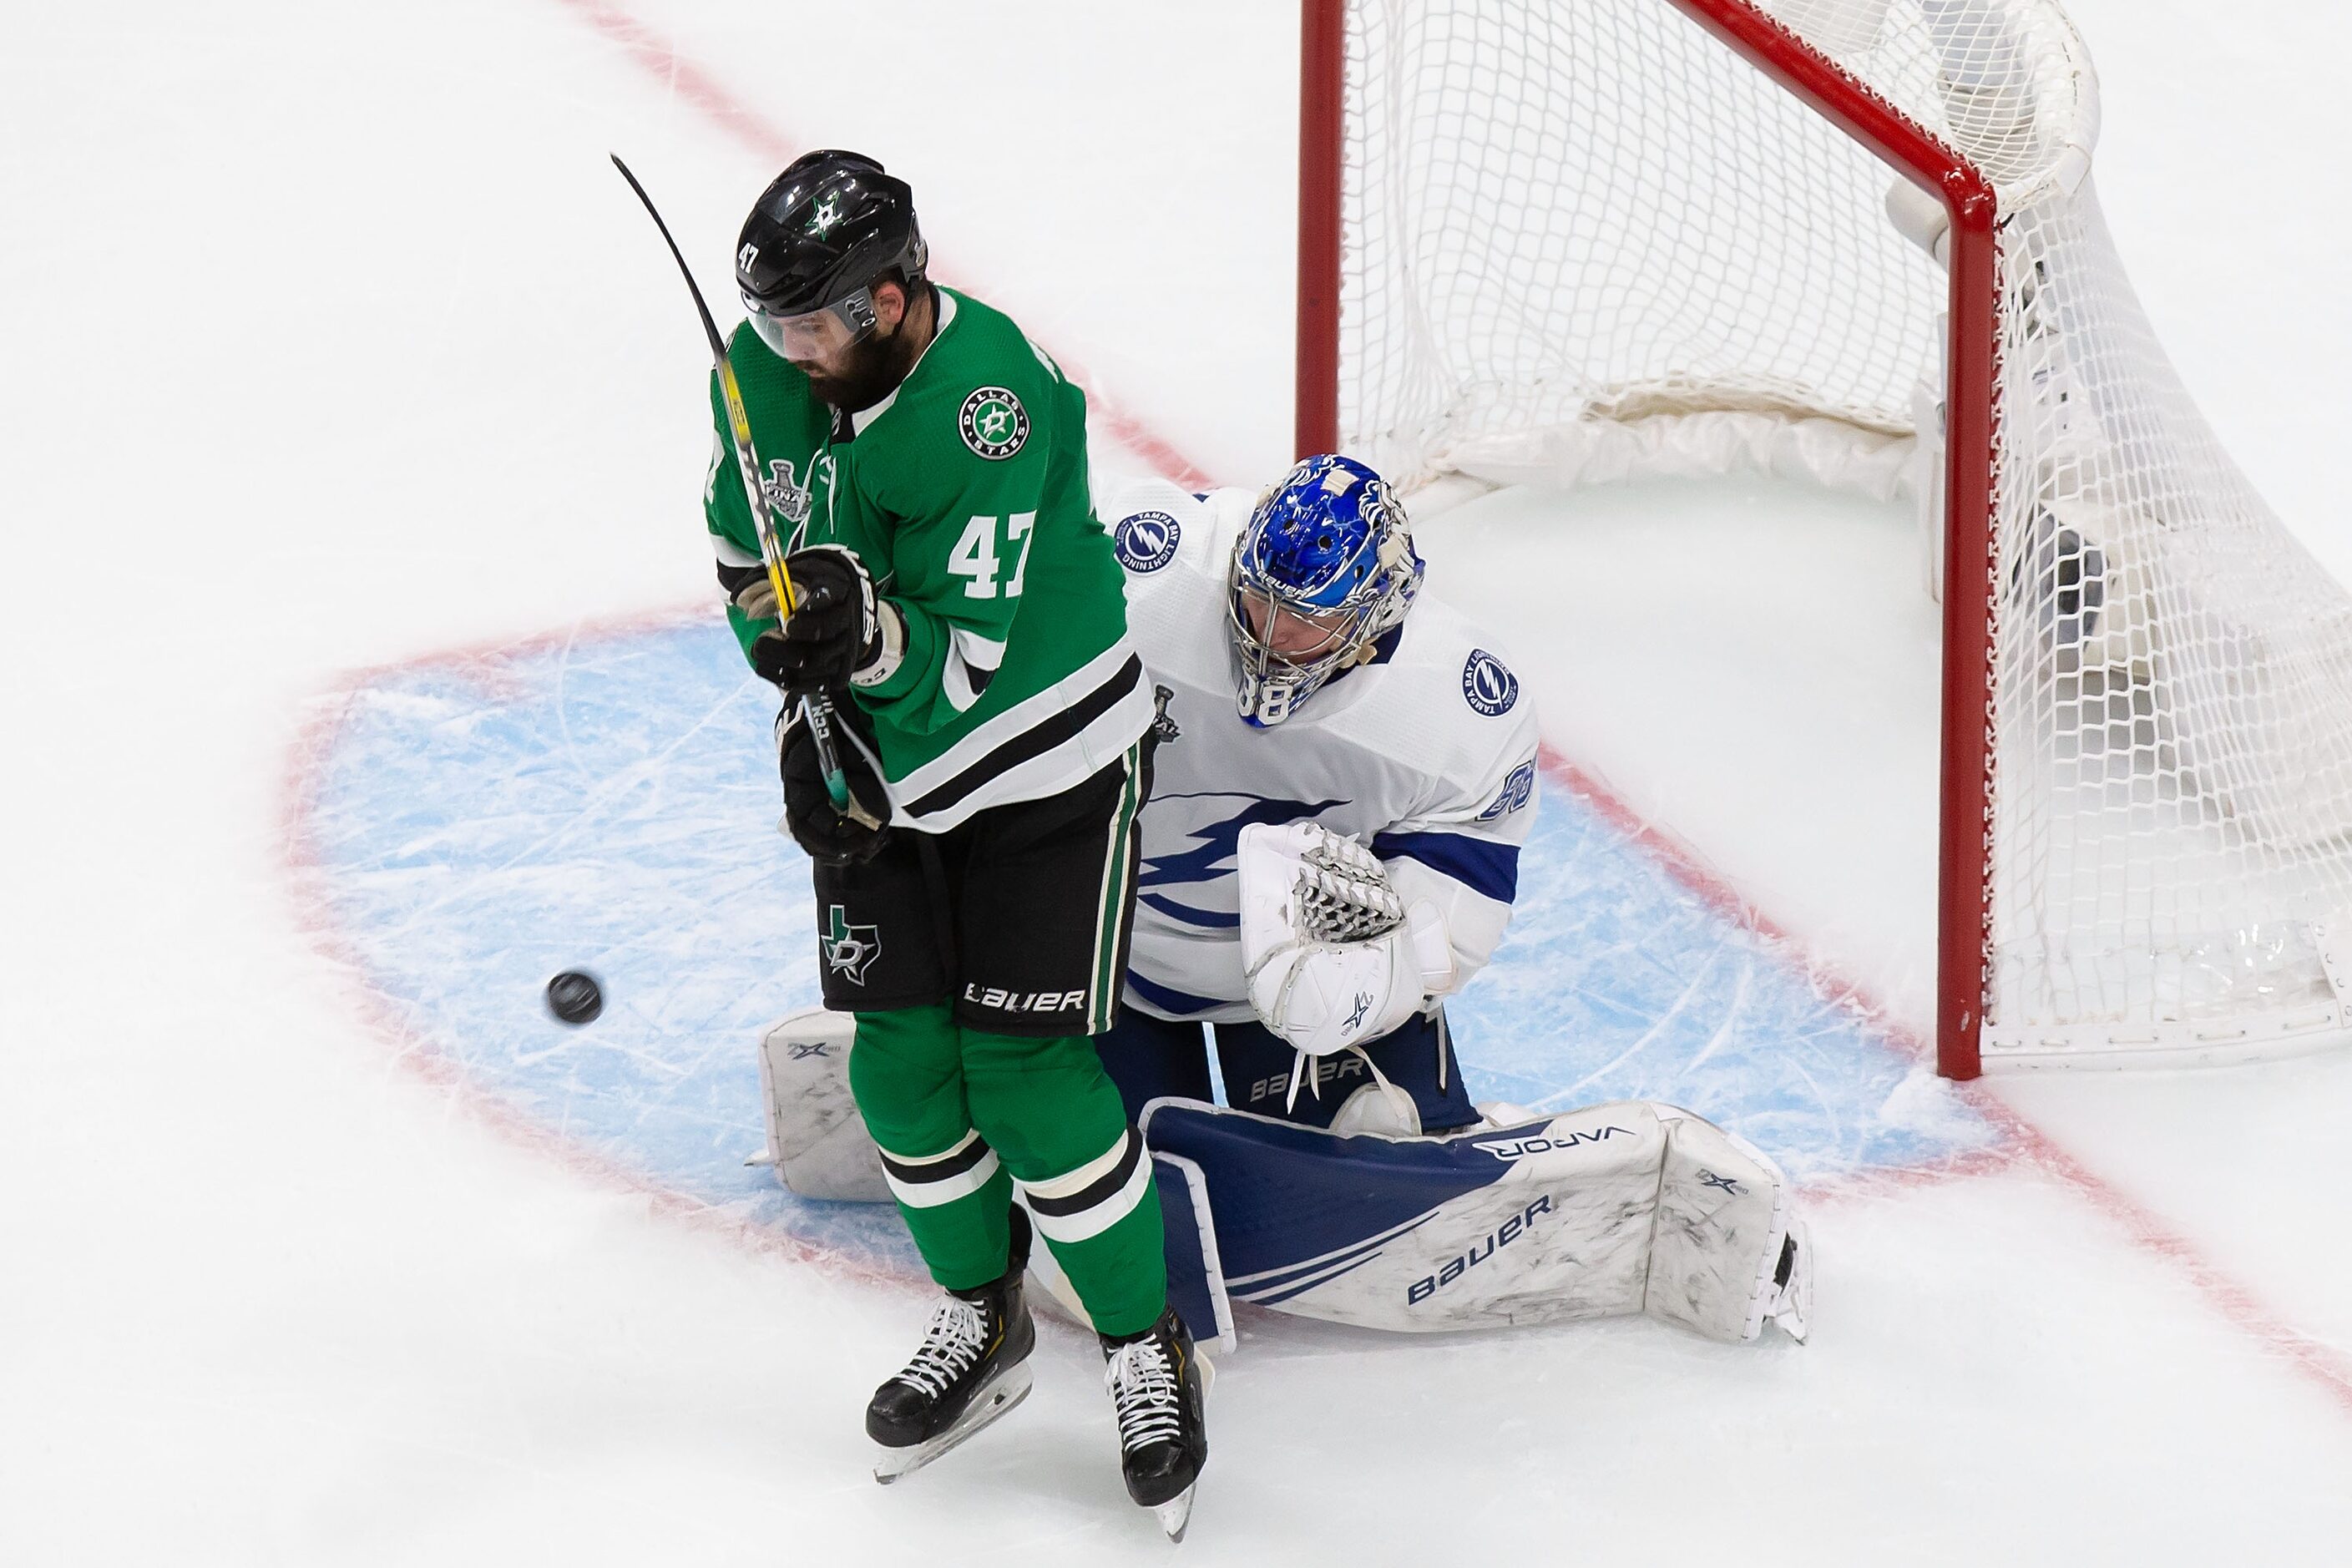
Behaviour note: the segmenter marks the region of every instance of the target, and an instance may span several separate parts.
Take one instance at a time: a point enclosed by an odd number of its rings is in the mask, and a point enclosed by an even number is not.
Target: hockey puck
[[[547,984],[545,994],[549,1010],[559,1020],[572,1026],[585,1025],[600,1016],[604,1004],[602,990],[594,976],[581,971],[566,971],[557,974]]]

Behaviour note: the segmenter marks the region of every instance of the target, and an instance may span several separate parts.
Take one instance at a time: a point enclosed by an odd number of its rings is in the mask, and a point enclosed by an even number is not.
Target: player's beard
[[[893,391],[911,371],[918,353],[909,351],[915,336],[908,329],[914,314],[910,309],[886,336],[877,330],[850,347],[845,366],[836,374],[803,366],[813,392],[823,403],[852,415],[868,409]]]

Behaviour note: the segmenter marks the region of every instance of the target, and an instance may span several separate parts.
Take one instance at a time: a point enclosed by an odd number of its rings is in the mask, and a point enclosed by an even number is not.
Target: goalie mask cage
[[[2132,295],[2090,183],[2097,85],[2080,37],[2048,0],[1307,0],[1303,33],[1297,448],[1364,457],[1408,490],[1443,475],[1551,484],[1754,467],[1921,503],[1944,601],[1936,1045],[1943,1073],[1972,1078],[1984,1067],[2234,1060],[2340,1042],[2352,1016],[2352,601],[2279,525],[2196,414]]]

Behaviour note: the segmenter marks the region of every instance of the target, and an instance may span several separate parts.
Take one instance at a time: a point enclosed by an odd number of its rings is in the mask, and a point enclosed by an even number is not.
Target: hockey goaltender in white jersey
[[[1238,910],[1233,847],[1241,826],[1308,820],[1371,847],[1404,901],[1431,900],[1444,919],[1454,970],[1444,989],[1457,990],[1489,960],[1507,921],[1518,856],[1534,819],[1539,738],[1534,710],[1499,645],[1449,606],[1423,594],[1402,623],[1376,637],[1364,662],[1333,678],[1275,726],[1253,724],[1236,711],[1234,656],[1228,641],[1230,560],[1256,497],[1233,489],[1197,498],[1164,481],[1145,480],[1121,489],[1112,534],[1129,576],[1130,633],[1149,652],[1146,668],[1165,697],[1127,999],[1156,1016],[1235,1021],[1254,1017],[1234,933]]]
[[[1809,1331],[1811,1257],[1783,1173],[1763,1152],[1685,1109],[1617,1101],[1554,1116],[1470,1103],[1454,1062],[1442,1005],[1486,963],[1503,934],[1538,797],[1534,708],[1499,646],[1446,606],[1419,595],[1422,565],[1403,510],[1371,470],[1343,458],[1304,461],[1271,490],[1196,496],[1160,481],[1125,488],[1105,511],[1129,582],[1129,628],[1162,700],[1124,1010],[1097,1046],[1145,1137],[1167,1222],[1171,1297],[1198,1341],[1232,1346],[1230,1299],[1360,1326],[1412,1331],[1519,1325],[1643,1312],[1722,1341],[1753,1341],[1769,1321],[1800,1340]],[[816,1012],[784,1020],[762,1042],[770,1157],[788,1186],[809,1196],[882,1196],[886,1191],[845,1089],[848,1021]],[[1202,1035],[1213,1032],[1231,1105],[1213,1104]]]
[[[1307,675],[1276,658],[1255,679],[1248,650],[1264,643],[1244,626],[1234,577],[1236,549],[1258,511],[1265,575],[1294,578],[1281,547],[1339,558],[1358,537],[1377,555],[1373,521],[1351,534],[1356,493],[1331,493],[1336,468],[1299,486],[1307,500],[1278,516],[1276,493],[1225,489],[1200,498],[1158,479],[1123,487],[1108,510],[1117,554],[1128,574],[1130,628],[1161,702],[1122,1022],[1098,1044],[1134,1114],[1157,1096],[1210,1097],[1198,1024],[1211,1022],[1233,1105],[1318,1125],[1414,1132],[1451,1131],[1477,1120],[1454,1068],[1441,1004],[1487,963],[1505,931],[1538,793],[1535,710],[1498,642],[1420,591],[1420,561],[1400,529],[1390,571],[1365,574],[1360,626],[1336,629],[1331,648]],[[1402,909],[1418,914],[1401,942],[1398,985],[1377,992],[1345,1050],[1319,1049],[1309,1031],[1269,1028],[1244,971],[1239,841],[1246,830],[1310,823],[1370,852]],[[1293,1081],[1294,1046],[1320,1058],[1304,1094]],[[1344,611],[1301,610],[1331,620]]]

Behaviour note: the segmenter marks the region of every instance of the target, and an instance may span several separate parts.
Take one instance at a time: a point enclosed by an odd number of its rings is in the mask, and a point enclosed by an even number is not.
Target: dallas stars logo
[[[982,386],[973,391],[962,404],[958,426],[965,444],[979,456],[994,461],[1011,458],[1024,447],[1031,427],[1025,410],[1013,392],[1002,386]]]
[[[820,943],[826,966],[852,984],[864,985],[866,970],[882,951],[876,924],[854,925],[847,923],[843,906],[835,903],[828,908],[828,929]]]
[[[815,238],[824,239],[841,220],[837,194],[828,194],[823,199],[807,226],[807,232]]]

